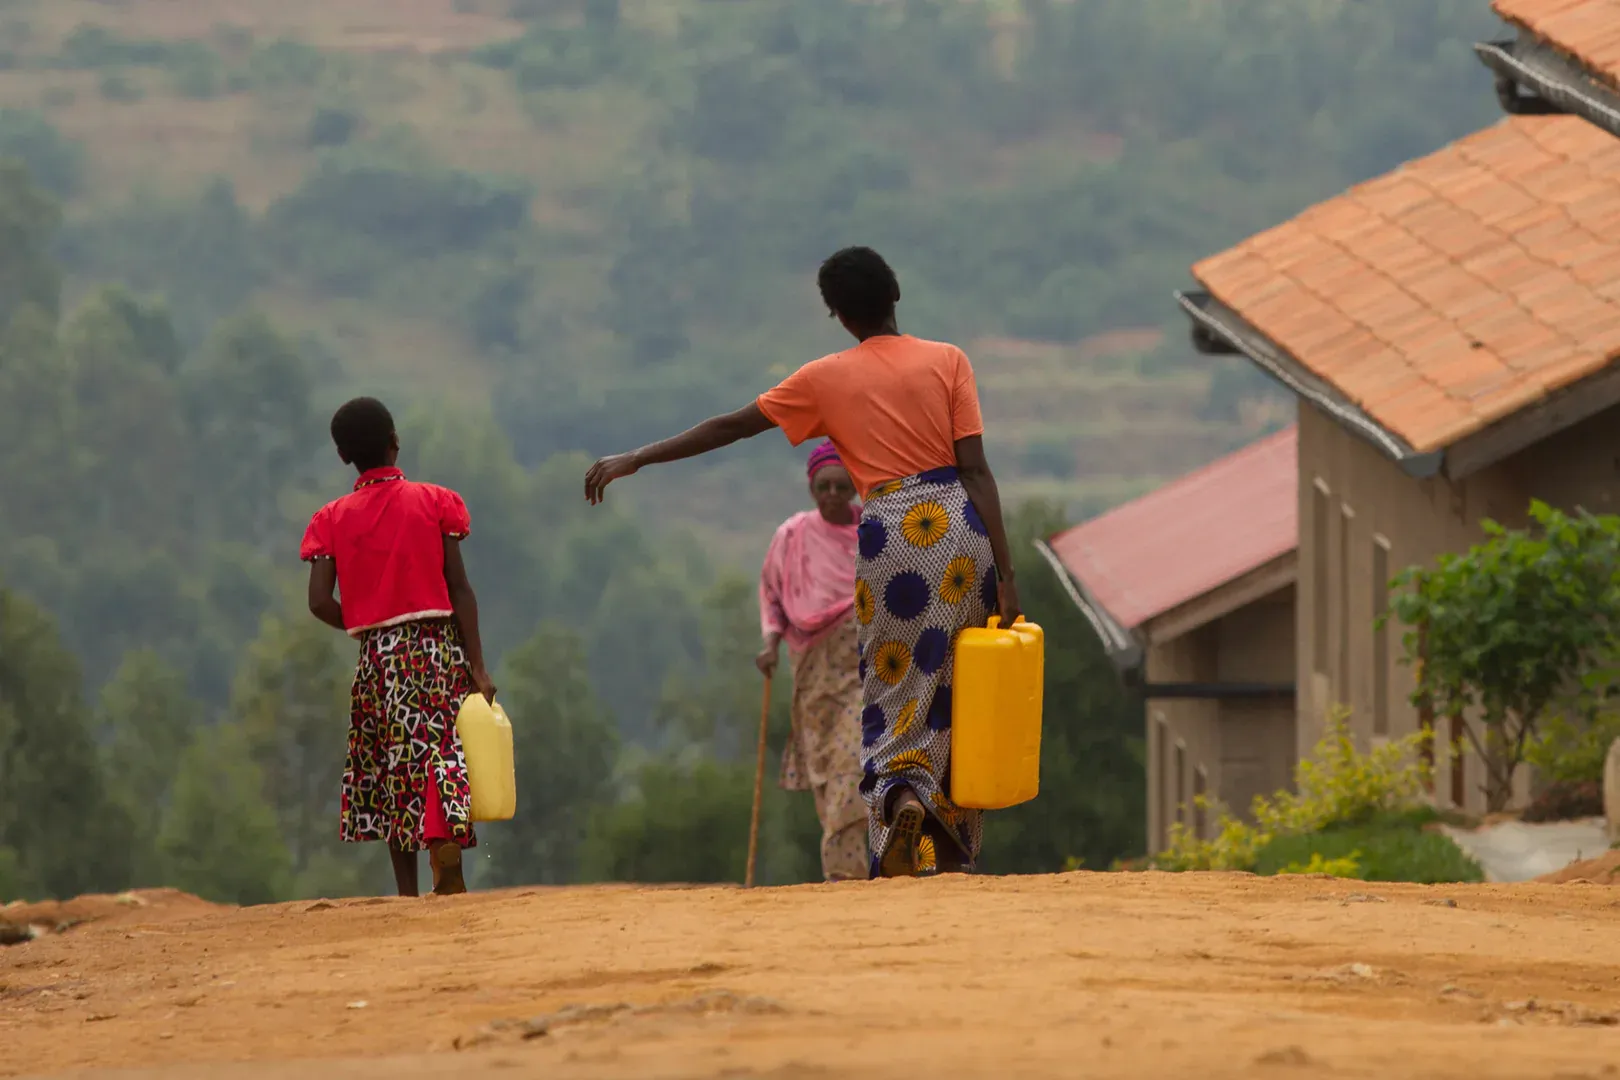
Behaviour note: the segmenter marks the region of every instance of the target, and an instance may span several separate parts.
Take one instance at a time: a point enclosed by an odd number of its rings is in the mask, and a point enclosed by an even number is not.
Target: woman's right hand
[[[491,676],[481,664],[472,668],[471,673],[472,680],[478,692],[483,695],[490,704],[494,703],[496,692],[496,687]]]
[[[1011,627],[1023,613],[1015,582],[1011,577],[998,580],[997,586],[998,600],[998,612],[1001,627]]]
[[[585,479],[584,489],[586,500],[594,506],[603,501],[605,489],[612,481],[632,475],[640,469],[633,452],[613,455],[599,459],[588,470]]]
[[[755,658],[755,663],[760,672],[768,678],[773,676],[779,663],[779,646],[775,643],[767,643]]]

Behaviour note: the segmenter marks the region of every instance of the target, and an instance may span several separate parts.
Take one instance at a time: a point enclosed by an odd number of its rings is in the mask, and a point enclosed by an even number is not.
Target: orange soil
[[[1615,849],[1598,858],[1576,862],[1558,871],[1538,878],[1538,882],[1561,884],[1581,883],[1586,884],[1620,885],[1620,849]]]
[[[198,1078],[416,1078],[494,1074],[572,1078],[856,1075],[888,1063],[937,1077],[1487,1077],[1620,1077],[1620,898],[1598,886],[1386,886],[1318,879],[1148,873],[861,883],[764,890],[611,887],[497,892],[448,899],[309,902],[258,908],[127,916],[0,951],[0,1073]]]
[[[65,932],[90,923],[114,923],[137,922],[145,925],[229,910],[173,889],[142,889],[119,894],[91,894],[64,901],[51,900],[32,903],[16,902],[0,906],[0,925],[34,928],[40,934]]]

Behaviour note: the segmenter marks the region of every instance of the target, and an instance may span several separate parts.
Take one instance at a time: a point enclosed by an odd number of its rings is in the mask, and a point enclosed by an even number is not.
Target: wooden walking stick
[[[772,678],[765,675],[758,741],[757,758],[750,826],[745,879],[745,888],[750,888],[754,885],[766,752],[768,723],[771,700]]]

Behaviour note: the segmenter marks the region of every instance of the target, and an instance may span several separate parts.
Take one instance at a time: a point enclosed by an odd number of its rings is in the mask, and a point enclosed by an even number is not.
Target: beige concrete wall
[[[1300,402],[1299,481],[1300,544],[1297,616],[1298,753],[1307,754],[1319,736],[1325,709],[1338,702],[1353,709],[1352,726],[1363,744],[1416,731],[1420,720],[1409,702],[1414,676],[1403,662],[1402,627],[1386,631],[1382,664],[1374,663],[1380,649],[1374,620],[1379,591],[1373,568],[1381,561],[1391,575],[1408,566],[1429,563],[1441,552],[1460,551],[1484,538],[1479,524],[1486,516],[1510,525],[1522,524],[1532,496],[1569,510],[1579,505],[1600,513],[1620,508],[1620,410],[1610,410],[1461,481],[1410,479],[1389,459],[1310,404]],[[1466,762],[1466,809],[1482,809],[1479,762]],[[1436,789],[1445,803],[1453,785],[1444,753],[1437,764]]]
[[[1255,794],[1269,794],[1290,783],[1294,759],[1294,707],[1292,702],[1150,699],[1146,706],[1148,758],[1149,850],[1162,850],[1179,809],[1189,827],[1203,826],[1204,835],[1212,834],[1217,814],[1198,815],[1191,806],[1202,776],[1203,793],[1241,815],[1246,814]],[[1288,587],[1171,641],[1151,645],[1147,655],[1147,679],[1152,682],[1287,682],[1293,677],[1295,620],[1294,588]]]
[[[1206,786],[1214,791],[1219,785],[1219,736],[1216,704],[1211,701],[1172,699],[1146,701],[1148,760],[1148,849],[1155,853],[1165,848],[1171,823],[1183,819],[1188,826],[1194,825],[1191,807],[1199,769],[1203,768]],[[1207,681],[1215,679],[1217,660],[1217,634],[1212,624],[1147,650],[1145,669],[1146,680],[1153,683]]]
[[[1283,700],[1230,700],[1219,702],[1221,800],[1233,813],[1246,818],[1255,797],[1291,787],[1296,756],[1296,703]],[[1296,664],[1296,588],[1290,587],[1229,614],[1217,623],[1219,676],[1222,681],[1276,683],[1292,681]]]

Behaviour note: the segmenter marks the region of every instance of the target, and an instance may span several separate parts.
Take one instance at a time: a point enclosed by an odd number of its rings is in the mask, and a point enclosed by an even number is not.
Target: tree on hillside
[[[527,474],[514,458],[511,443],[491,417],[475,414],[459,415],[440,409],[415,411],[401,426],[401,465],[412,478],[453,488],[464,498],[472,518],[472,535],[461,545],[469,575],[480,596],[480,630],[492,659],[533,632],[537,611],[543,610],[551,582],[543,542],[554,509],[529,497]]]
[[[234,724],[196,729],[180,763],[158,841],[166,883],[210,900],[241,904],[265,903],[288,898],[293,868],[274,812],[264,796],[264,776],[253,762],[248,735]]]
[[[74,457],[80,476],[72,495],[83,503],[80,526],[103,536],[116,531],[125,538],[125,545],[163,544],[171,539],[177,522],[183,520],[189,485],[185,482],[196,457],[188,439],[176,375],[182,356],[181,346],[163,306],[136,298],[119,287],[98,289],[66,319],[59,334],[62,359],[73,389],[73,427],[63,435],[75,446]]]
[[[1531,503],[1529,528],[1509,530],[1491,520],[1482,523],[1488,539],[1461,554],[1441,554],[1432,566],[1407,568],[1394,580],[1390,611],[1404,626],[1405,659],[1416,667],[1418,679],[1413,704],[1430,708],[1437,717],[1468,717],[1467,736],[1484,764],[1487,808],[1493,812],[1505,809],[1512,797],[1514,776],[1544,717],[1564,707],[1584,717],[1617,683],[1614,659],[1620,639],[1620,515],[1567,514],[1538,501]]]
[[[72,656],[62,646],[52,620],[30,602],[0,587],[0,845],[14,889],[33,895],[69,896],[89,890],[122,888],[130,876],[131,822],[119,804],[108,797],[80,691],[80,674]]]
[[[0,108],[0,159],[11,159],[25,166],[39,186],[60,199],[76,193],[82,179],[85,155],[83,145],[65,137],[40,113],[27,109]]]
[[[170,792],[184,755],[200,720],[200,707],[188,696],[184,678],[150,649],[129,653],[102,691],[97,719],[105,773],[112,798],[130,818],[135,838],[132,883],[145,886],[165,884],[157,857],[157,838],[162,826]]]
[[[4,328],[21,309],[31,305],[54,319],[59,309],[61,276],[48,251],[62,219],[60,208],[49,196],[35,187],[26,167],[13,161],[0,160],[0,330]]]
[[[72,418],[72,386],[59,354],[54,316],[35,306],[14,316],[9,325],[0,328],[0,507],[0,541],[14,542],[28,536],[66,542],[72,538],[76,501],[63,495],[74,490],[76,458],[62,443]],[[0,565],[9,565],[10,545],[0,553]],[[0,250],[0,261],[8,256]]]
[[[250,645],[240,665],[232,693],[229,713],[241,727],[252,760],[263,776],[265,796],[273,807],[294,873],[305,871],[320,852],[337,847],[339,796],[347,736],[352,665],[333,630],[309,618],[269,617],[264,621],[259,638]]]
[[[562,624],[543,624],[529,640],[507,654],[501,666],[500,699],[513,718],[519,806],[514,821],[478,827],[490,861],[488,884],[565,884],[578,880],[580,850],[592,814],[612,797],[612,777],[619,741],[611,720],[590,684],[583,649],[577,633]]]
[[[316,450],[325,450],[321,424],[314,411],[314,378],[307,357],[264,316],[251,311],[217,325],[196,363],[186,372],[186,400],[202,487],[210,496],[196,505],[196,515],[208,534],[274,550],[284,550],[283,532],[295,528],[277,503],[280,492],[309,485],[316,473]]]

